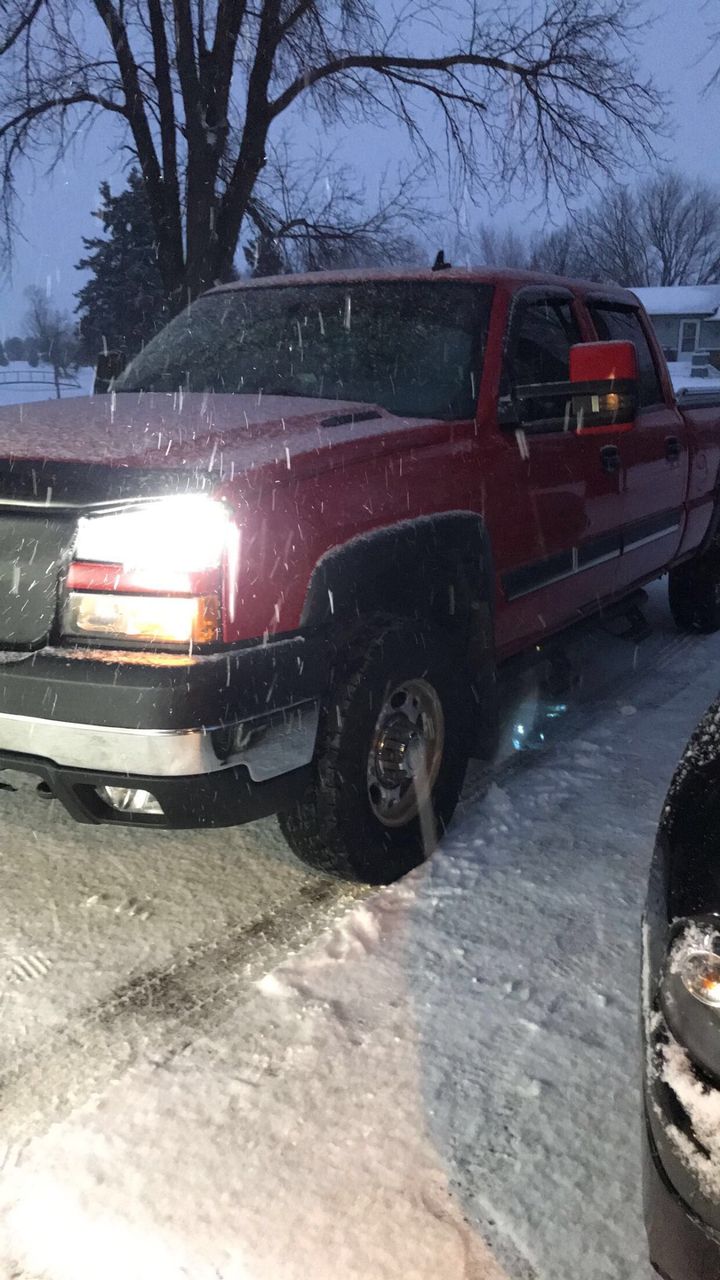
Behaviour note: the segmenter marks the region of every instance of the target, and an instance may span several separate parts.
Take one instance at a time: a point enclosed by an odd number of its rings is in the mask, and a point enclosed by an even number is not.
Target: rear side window
[[[569,355],[571,346],[583,341],[569,301],[549,298],[530,303],[524,303],[512,322],[508,374],[514,391],[529,386],[569,382]],[[535,425],[536,429],[561,430],[566,427],[565,402],[556,395],[543,396],[541,392],[531,397],[522,399],[522,423]]]
[[[630,341],[634,343],[637,353],[640,388],[640,406],[645,407],[664,403],[664,398],[651,349],[640,319],[639,312],[631,307],[623,307],[601,303],[591,303],[589,308],[599,340],[604,341]]]

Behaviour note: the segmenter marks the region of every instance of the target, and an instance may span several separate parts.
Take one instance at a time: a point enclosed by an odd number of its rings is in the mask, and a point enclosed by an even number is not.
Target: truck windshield
[[[451,281],[405,281],[392,281],[256,287],[205,295],[168,325],[130,364],[115,386],[118,392],[189,390],[239,394],[246,393],[332,399],[377,405],[397,415],[446,419],[471,418],[474,414],[492,290],[490,286]]]

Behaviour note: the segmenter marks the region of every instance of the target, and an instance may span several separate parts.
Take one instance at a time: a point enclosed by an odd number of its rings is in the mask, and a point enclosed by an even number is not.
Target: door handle
[[[666,459],[670,462],[677,461],[681,455],[681,445],[679,439],[673,436],[668,436],[665,441],[665,453]]]
[[[600,454],[602,465],[604,471],[611,474],[615,472],[619,469],[621,460],[619,451],[616,445],[607,445],[600,450]]]

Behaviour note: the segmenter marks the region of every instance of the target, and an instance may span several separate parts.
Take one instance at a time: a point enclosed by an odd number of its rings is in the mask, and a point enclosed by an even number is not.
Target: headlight
[[[694,951],[688,953],[678,967],[683,982],[689,993],[702,1003],[714,1009],[720,1009],[720,956],[712,952],[704,951]]]
[[[223,565],[237,563],[239,533],[224,505],[206,495],[190,495],[156,500],[107,514],[84,517],[79,521],[73,561],[68,571],[67,590],[62,621],[64,636],[191,646],[215,642],[221,635],[221,582]]]
[[[678,927],[669,951],[660,985],[659,998],[661,1007],[669,1028],[676,1040],[684,1046],[693,1062],[709,1075],[720,1081],[720,922],[713,920],[685,921]]]
[[[69,592],[64,613],[64,633],[68,635],[188,646],[211,643],[218,638],[220,620],[218,595],[214,593],[196,597],[166,597],[153,595],[101,594],[90,592]]]
[[[162,499],[117,512],[80,518],[74,554],[76,560],[120,565],[126,570],[133,570],[189,573],[219,567],[231,529],[227,510],[222,504],[205,495],[189,495]]]

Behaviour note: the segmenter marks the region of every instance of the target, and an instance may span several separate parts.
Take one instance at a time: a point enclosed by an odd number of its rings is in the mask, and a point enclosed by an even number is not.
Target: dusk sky
[[[48,177],[41,162],[24,169],[17,184],[24,200],[18,217],[25,238],[16,242],[12,279],[0,280],[0,338],[22,330],[26,286],[36,283],[48,289],[59,304],[72,311],[81,276],[73,268],[82,252],[81,235],[94,233],[98,224],[91,216],[101,179],[107,178],[115,191],[121,187],[128,154],[120,150],[120,135],[103,121],[79,143],[52,177]],[[642,67],[671,98],[672,135],[658,143],[663,155],[687,174],[720,181],[720,88],[704,94],[704,87],[714,67],[709,35],[716,5],[705,0],[648,0],[646,11],[657,20],[642,42]],[[358,162],[371,194],[379,172],[387,167],[389,180],[397,163],[408,159],[408,143],[403,133],[369,128],[358,134],[338,135],[338,158]],[[494,222],[532,228],[547,222],[548,212],[538,206],[539,192],[529,192],[492,211],[492,199],[478,193],[468,215],[468,223],[481,222],[492,213]],[[298,115],[290,128],[303,147],[312,136],[312,123]],[[449,194],[444,183],[433,194],[433,203],[440,209],[449,208]],[[548,211],[553,218],[562,216],[557,203]],[[448,220],[447,242],[452,240],[453,224]],[[628,171],[617,178],[632,181],[634,174]]]

